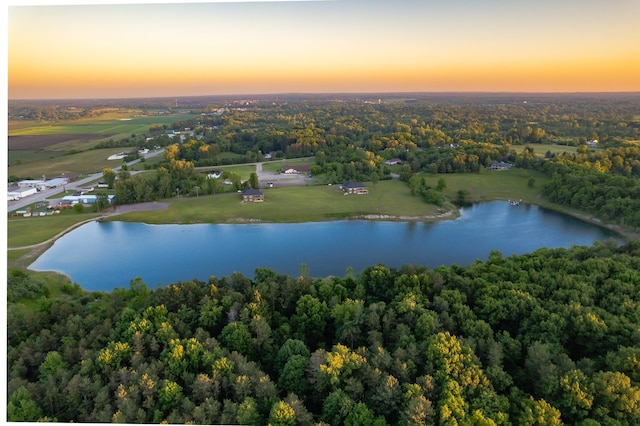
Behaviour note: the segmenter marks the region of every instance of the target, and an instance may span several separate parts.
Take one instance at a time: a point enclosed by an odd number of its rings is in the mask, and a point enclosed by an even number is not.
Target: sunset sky
[[[464,91],[487,92],[547,92],[640,91],[640,0],[335,0],[331,1],[306,1],[155,3],[88,5],[77,4],[58,5],[42,2],[26,7],[14,2],[8,7],[8,99],[151,97],[233,94],[348,92],[437,92]]]

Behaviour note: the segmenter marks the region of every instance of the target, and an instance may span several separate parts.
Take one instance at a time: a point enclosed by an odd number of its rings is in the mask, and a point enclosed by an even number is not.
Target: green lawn
[[[271,222],[294,222],[319,221],[344,218],[368,214],[400,216],[421,216],[438,214],[441,210],[435,206],[424,203],[419,197],[412,197],[406,184],[398,181],[383,181],[374,186],[369,184],[370,194],[345,196],[338,186],[289,187],[266,189],[264,203],[242,203],[240,194],[236,193],[193,198],[174,199],[168,210],[133,213],[117,216],[113,220],[125,220],[135,222],[160,223],[213,223],[258,221]]]
[[[574,153],[577,151],[578,146],[572,146],[556,144],[530,144],[528,146],[534,149],[534,154],[538,157],[544,157],[548,150],[551,154]],[[524,148],[523,146],[521,151],[516,149],[516,151],[521,152]]]
[[[497,171],[485,170],[481,173],[473,174],[469,173],[461,174],[448,174],[426,175],[427,182],[431,187],[435,188],[439,179],[444,178],[447,187],[443,192],[452,200],[456,200],[458,190],[467,190],[470,194],[468,201],[481,202],[479,201],[519,199],[532,203],[541,203],[540,189],[548,179],[543,173],[531,170],[513,168],[507,171]],[[534,179],[534,187],[528,187],[530,177]]]
[[[315,158],[311,158],[307,159],[291,159],[268,161],[263,163],[263,172],[277,172],[281,170],[285,165],[291,166],[295,166],[306,165],[311,166],[315,165]]]
[[[17,247],[35,244],[43,242],[49,239],[70,226],[76,223],[99,216],[97,213],[76,214],[74,211],[67,215],[22,218],[10,219],[7,225],[7,247]]]

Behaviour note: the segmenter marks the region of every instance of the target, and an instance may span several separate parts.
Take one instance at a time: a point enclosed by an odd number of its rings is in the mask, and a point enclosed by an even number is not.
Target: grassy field
[[[369,195],[359,195],[345,196],[337,186],[321,186],[274,188],[265,190],[265,201],[261,203],[242,203],[240,195],[236,193],[178,200],[174,198],[168,210],[164,210],[132,213],[116,216],[113,220],[123,220],[135,222],[160,223],[228,223],[247,222],[295,222],[320,221],[366,215],[418,216],[435,215],[442,211],[438,207],[424,203],[419,197],[412,197],[406,184],[398,181],[385,181],[370,187]]]
[[[432,187],[436,187],[439,179],[444,178],[447,188],[442,192],[452,200],[456,200],[458,190],[467,190],[470,194],[466,200],[476,202],[495,200],[521,199],[530,203],[541,203],[540,189],[548,179],[545,175],[537,171],[513,168],[507,171],[493,171],[487,170],[477,174],[450,174],[426,175],[427,183]],[[529,181],[533,177],[535,186],[529,188]]]
[[[152,124],[169,125],[178,121],[194,117],[192,114],[167,114],[141,115],[140,111],[130,110],[132,111],[120,111],[107,113],[95,118],[88,118],[58,123],[51,123],[31,121],[27,122],[19,122],[13,121],[9,123],[9,136],[53,135],[58,134],[70,135],[75,134],[112,134],[128,136],[147,132]]]
[[[571,153],[576,153],[578,146],[572,146],[553,144],[531,144],[527,145],[534,149],[534,154],[538,157],[544,157],[547,151],[551,152],[552,154]],[[519,152],[523,150],[517,150]]]
[[[67,215],[23,218],[9,220],[7,227],[7,247],[18,247],[41,243],[51,238],[71,226],[79,222],[99,216],[97,213],[78,214],[71,212]]]
[[[312,166],[316,163],[314,158],[309,158],[305,159],[296,159],[276,160],[263,163],[263,172],[277,172],[281,170],[285,165],[292,166],[296,166],[305,165]]]
[[[106,167],[114,167],[114,162],[105,160],[109,155],[134,148],[127,147],[97,150],[90,150],[99,143],[110,139],[119,140],[134,134],[139,135],[146,133],[152,125],[168,125],[177,121],[193,117],[191,114],[163,114],[141,115],[140,111],[125,111],[111,112],[95,118],[88,118],[60,123],[13,121],[9,123],[9,146],[8,155],[9,175],[39,177],[43,175],[56,176],[62,173],[83,174],[99,171]]]
[[[133,149],[133,147],[126,148],[110,148],[106,149],[90,150],[69,155],[58,156],[52,159],[39,159],[40,155],[37,152],[32,161],[26,159],[20,164],[12,164],[11,157],[13,151],[9,151],[10,165],[8,171],[9,175],[23,176],[30,176],[37,179],[43,175],[50,177],[58,176],[63,173],[68,174],[80,174],[80,175],[100,172],[107,167],[113,168],[121,165],[122,161],[113,161],[107,160],[108,156],[124,151]]]
[[[294,166],[303,165],[307,165],[311,166],[316,163],[314,158],[310,158],[306,159],[271,160],[262,161],[263,166],[262,167],[263,172],[277,173],[284,165],[290,165]],[[256,171],[256,166],[253,164],[240,164],[236,165],[212,166],[197,168],[199,171],[218,170],[227,170],[235,172],[239,174],[243,180],[248,180],[251,173]]]

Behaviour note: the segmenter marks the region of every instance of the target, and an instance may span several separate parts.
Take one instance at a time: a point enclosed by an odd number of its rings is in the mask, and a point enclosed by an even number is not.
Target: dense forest
[[[304,267],[298,277],[285,276],[269,269],[256,269],[253,279],[241,275],[184,282],[152,290],[138,279],[109,293],[85,293],[76,285],[66,285],[64,297],[50,298],[35,277],[14,270],[8,279],[8,420],[76,422],[144,422],[300,425],[322,424],[337,425],[401,424],[406,425],[636,425],[640,423],[640,242],[631,242],[619,247],[612,242],[568,249],[542,249],[527,255],[504,257],[494,250],[487,260],[464,267],[405,266],[397,270],[375,264],[356,276],[311,278]]]
[[[177,283],[153,290],[136,278],[109,293],[85,292],[75,284],[65,284],[61,294],[50,294],[43,277],[18,270],[9,271],[7,290],[8,420],[19,421],[308,425],[640,425],[640,241],[631,241],[620,247],[610,242],[568,249],[542,249],[527,255],[505,257],[493,251],[485,262],[431,269],[417,264],[394,269],[374,264],[356,276],[313,278],[305,267],[296,278],[261,267],[252,278],[238,275]],[[197,119],[151,128],[148,135],[132,135],[129,141],[108,141],[109,146],[124,146],[133,142],[167,146],[163,161],[153,166],[155,173],[104,170],[121,205],[182,195],[212,194],[249,185],[233,172],[222,175],[233,183],[229,189],[205,174],[220,165],[280,158],[315,157],[311,172],[320,184],[397,177],[428,202],[439,205],[445,201],[441,192],[426,185],[425,176],[452,173],[480,173],[495,160],[538,170],[550,177],[539,190],[547,200],[635,230],[640,226],[640,99],[637,95],[525,95],[344,96],[301,98],[292,95],[245,100],[193,98],[179,102],[198,115]],[[169,108],[174,102],[158,99],[128,105]],[[56,108],[74,111],[70,106],[43,105],[44,117],[54,117]],[[567,146],[567,151],[540,152],[541,143]],[[168,134],[189,128],[188,136],[178,144]],[[28,105],[20,105],[13,113],[38,112]],[[400,159],[401,165],[384,164],[389,159]]]
[[[551,176],[551,181],[540,190],[549,201],[584,211],[604,221],[632,228],[640,227],[640,100],[636,95],[592,95],[466,96],[368,99],[261,99],[250,101],[222,101],[193,105],[197,118],[174,123],[171,127],[153,127],[149,132],[157,139],[146,143],[167,146],[163,162],[154,166],[159,172],[154,175],[127,176],[116,184],[117,203],[123,204],[160,199],[179,194],[213,194],[226,190],[221,184],[198,172],[226,164],[263,161],[269,156],[277,158],[315,157],[311,172],[319,184],[340,183],[350,180],[373,181],[392,178],[392,170],[402,181],[410,182],[414,175],[458,173],[480,173],[494,161],[512,163],[517,167],[538,169]],[[172,144],[165,132],[189,130],[189,134],[182,143]],[[556,153],[535,151],[541,143],[568,147],[566,152]],[[223,177],[234,182],[227,190],[242,189],[240,176],[229,174]],[[393,168],[385,162],[395,158],[402,164]],[[442,202],[441,198],[428,196],[424,200]]]

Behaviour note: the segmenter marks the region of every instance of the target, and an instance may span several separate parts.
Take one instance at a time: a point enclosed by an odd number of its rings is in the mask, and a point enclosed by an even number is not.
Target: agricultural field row
[[[151,115],[140,116],[137,111],[108,113],[96,118],[86,118],[63,123],[18,122],[14,121],[9,123],[8,163],[8,176],[30,177],[53,176],[64,174],[79,174],[96,173],[106,167],[116,167],[121,163],[107,160],[110,155],[136,148],[134,146],[103,149],[92,149],[99,143],[147,133],[152,125],[170,125],[177,121],[195,117],[191,114]]]

